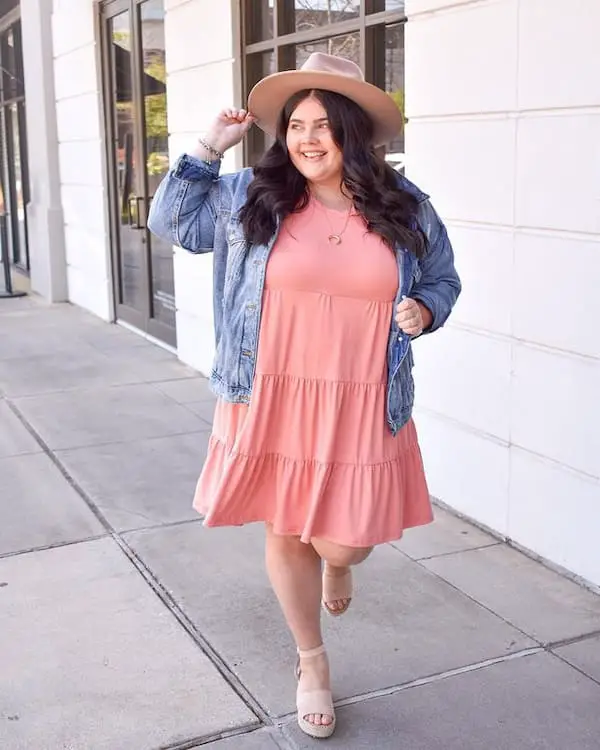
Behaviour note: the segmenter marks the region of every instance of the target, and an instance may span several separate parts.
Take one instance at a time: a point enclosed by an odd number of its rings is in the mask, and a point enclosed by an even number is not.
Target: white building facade
[[[144,222],[154,189],[171,160],[191,147],[222,106],[242,106],[250,86],[267,72],[296,67],[312,50],[331,51],[356,59],[372,81],[387,89],[406,113],[405,136],[392,145],[389,158],[430,195],[447,224],[465,288],[452,319],[441,333],[416,341],[417,421],[433,496],[521,546],[593,584],[600,585],[600,296],[600,47],[596,42],[600,21],[599,0],[405,0],[297,0],[24,0],[1,7],[0,35],[17,28],[22,38],[27,170],[20,183],[8,168],[3,179],[9,226],[27,226],[28,262],[14,262],[13,276],[28,279],[32,291],[54,301],[70,300],[108,321],[121,322],[176,350],[180,359],[207,374],[212,360],[212,259],[168,247],[148,234]],[[226,154],[225,171],[253,163],[267,145],[257,131],[246,144]],[[18,163],[9,143],[3,162]],[[27,187],[21,200],[11,181]]]

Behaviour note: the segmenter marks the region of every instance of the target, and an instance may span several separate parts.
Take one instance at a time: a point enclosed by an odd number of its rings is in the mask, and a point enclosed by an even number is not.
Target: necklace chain
[[[322,204],[322,208],[328,223],[332,233],[328,235],[328,241],[333,244],[339,245],[342,241],[342,238],[348,227],[351,215],[352,215],[353,205],[351,204],[346,214],[346,218],[343,227],[340,231],[336,233],[333,227],[326,207]]]

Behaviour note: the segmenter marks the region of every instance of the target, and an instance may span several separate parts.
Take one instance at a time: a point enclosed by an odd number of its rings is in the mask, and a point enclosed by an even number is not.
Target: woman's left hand
[[[423,312],[426,308],[412,298],[406,298],[396,307],[396,322],[401,330],[405,333],[411,336],[419,336],[423,331],[426,326]]]

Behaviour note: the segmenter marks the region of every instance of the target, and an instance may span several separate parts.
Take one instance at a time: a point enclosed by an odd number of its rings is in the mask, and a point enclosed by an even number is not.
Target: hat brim
[[[383,91],[374,85],[348,77],[333,73],[297,70],[275,73],[261,80],[253,87],[248,99],[248,110],[257,120],[258,126],[270,135],[275,136],[280,114],[286,103],[294,94],[306,89],[321,89],[342,94],[356,103],[370,116],[374,124],[374,145],[378,146],[388,144],[401,132],[403,125],[402,114],[393,99]]]

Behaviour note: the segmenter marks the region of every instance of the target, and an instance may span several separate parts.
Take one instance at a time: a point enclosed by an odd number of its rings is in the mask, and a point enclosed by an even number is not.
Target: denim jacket
[[[216,353],[210,381],[213,392],[228,401],[248,403],[251,396],[255,371],[266,268],[268,257],[277,237],[277,232],[266,245],[247,246],[238,213],[246,201],[247,189],[254,175],[251,168],[219,177],[219,162],[206,163],[188,155],[182,155],[160,184],[153,199],[148,219],[148,227],[154,234],[193,253],[214,252],[214,287],[213,298],[216,342]],[[421,260],[402,246],[395,249],[400,281],[395,306],[406,296],[421,301],[432,313],[433,321],[426,333],[433,332],[445,323],[461,290],[460,280],[454,266],[454,256],[445,227],[424,193],[402,176],[398,174],[398,186],[416,197],[419,202],[417,220],[429,243],[428,253]],[[400,331],[392,315],[387,351],[388,378],[386,420],[394,436],[410,418],[414,401],[413,360],[410,337]]]

